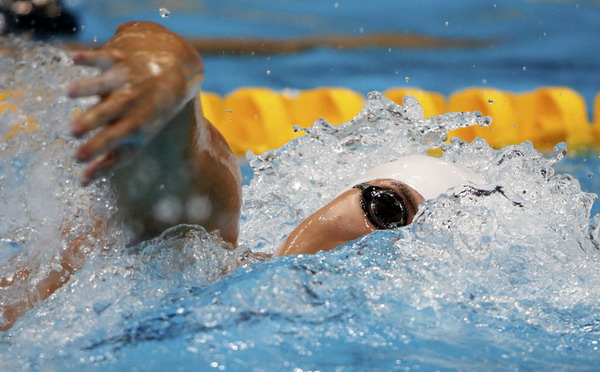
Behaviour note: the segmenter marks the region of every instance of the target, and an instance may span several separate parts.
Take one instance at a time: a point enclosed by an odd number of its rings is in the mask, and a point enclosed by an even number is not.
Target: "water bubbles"
[[[185,202],[185,214],[193,221],[198,221],[198,223],[207,221],[210,216],[211,216],[213,209],[211,201],[207,197],[199,196],[194,196]]]
[[[404,80],[405,82],[409,82],[411,80],[410,77],[406,76],[405,75]]]
[[[94,43],[98,42],[98,39],[95,35],[92,39],[93,44]]]
[[[493,99],[488,99],[488,103],[493,104],[494,103]]]
[[[266,73],[266,75],[270,76],[272,72],[270,71],[272,70],[267,70]]]
[[[334,4],[334,8],[337,8],[335,9],[339,8],[340,5],[339,2],[335,2]]]
[[[524,71],[526,71],[527,70],[527,66],[523,66],[522,69]]]
[[[401,345],[405,358],[381,355],[381,370],[393,369],[399,364],[409,370],[427,354],[429,369],[446,369],[444,350],[481,350],[468,361],[486,366],[492,359],[499,369],[522,369],[515,357],[525,350],[534,370],[561,369],[563,361],[597,360],[597,312],[600,276],[589,235],[589,196],[582,192],[576,179],[553,174],[552,165],[565,148],[558,146],[559,155],[547,158],[526,144],[495,151],[482,139],[468,143],[456,139],[444,144],[446,131],[463,126],[485,124],[488,120],[469,113],[453,113],[426,119],[416,99],[407,96],[401,107],[372,92],[360,114],[351,122],[334,127],[323,121],[282,148],[249,160],[257,175],[245,190],[239,250],[224,243],[219,236],[192,225],[175,226],[160,237],[135,246],[90,242],[95,253],[65,289],[20,321],[19,328],[0,343],[0,366],[9,371],[26,364],[53,370],[66,364],[96,370],[109,363],[111,369],[123,369],[140,360],[151,366],[181,357],[188,365],[240,371],[256,365],[269,370],[297,364],[291,354],[309,355],[305,370],[328,364],[356,366],[358,353],[375,345]],[[32,109],[53,125],[40,126],[35,143],[47,142],[46,151],[13,144],[0,155],[2,174],[10,185],[3,185],[0,212],[6,249],[40,247],[32,253],[43,255],[66,246],[63,233],[75,237],[98,220],[112,221],[100,212],[88,213],[89,205],[106,204],[108,190],[76,188],[79,165],[70,160],[76,144],[61,137],[56,141],[57,130],[69,130],[64,120],[77,105],[72,101],[56,102],[44,96],[65,81],[83,77],[72,69],[38,71],[27,63],[33,88],[23,89]],[[397,230],[378,231],[330,252],[308,256],[286,257],[241,268],[246,249],[271,253],[300,221],[324,204],[371,166],[406,155],[423,154],[434,146],[443,146],[442,158],[474,170],[487,182],[480,188],[459,187],[424,204],[414,224]],[[200,196],[186,200],[168,196],[153,208],[157,217],[168,220],[180,214],[202,219],[212,207],[206,198]],[[331,343],[333,337],[349,351],[342,353],[315,353]],[[76,193],[73,197],[51,201],[46,190]],[[298,335],[302,337],[280,337],[264,342],[264,334]],[[274,348],[284,351],[265,361],[260,358]],[[3,79],[21,82],[11,69]],[[72,234],[61,222],[78,224]],[[37,70],[47,67],[42,52]],[[548,349],[558,354],[547,363]],[[63,176],[57,176],[58,164],[64,164]],[[581,344],[590,349],[590,354],[581,353]]]
[[[449,21],[445,21],[444,26],[447,27],[449,26]]]
[[[182,214],[183,210],[182,202],[178,197],[172,196],[167,196],[159,200],[153,207],[153,215],[157,220],[167,224],[172,224],[177,222],[180,218]]]
[[[164,18],[168,18],[169,17],[171,13],[167,8],[162,7],[158,9],[160,10],[159,11],[160,17]]]

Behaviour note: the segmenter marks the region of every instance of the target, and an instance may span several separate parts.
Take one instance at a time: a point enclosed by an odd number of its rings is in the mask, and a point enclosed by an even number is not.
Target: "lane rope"
[[[494,118],[490,127],[469,127],[450,132],[449,137],[459,137],[468,141],[478,137],[485,138],[495,149],[530,140],[539,151],[550,151],[557,142],[566,142],[570,152],[594,151],[600,148],[600,93],[595,97],[593,122],[589,121],[585,99],[578,93],[569,87],[542,87],[530,92],[516,93],[490,88],[469,88],[458,91],[446,97],[439,93],[413,88],[391,88],[384,92],[385,97],[401,105],[402,99],[407,94],[415,96],[421,104],[426,117],[457,111],[479,111]],[[294,126],[309,127],[316,120],[322,118],[335,125],[348,121],[358,114],[364,104],[364,97],[355,91],[340,87],[328,87],[299,91],[277,91],[265,88],[246,87],[238,89],[225,96],[203,91],[200,96],[205,117],[221,131],[236,155],[242,156],[249,150],[259,154],[279,147],[301,133],[294,132]],[[0,128],[0,139],[7,141],[18,135],[31,133],[39,128],[40,123],[37,117],[20,115],[21,120],[16,121],[7,128]],[[0,91],[0,116],[16,114],[23,100],[21,91]]]

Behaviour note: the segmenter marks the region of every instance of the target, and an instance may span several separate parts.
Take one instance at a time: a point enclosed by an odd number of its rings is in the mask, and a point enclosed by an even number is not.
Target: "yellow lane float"
[[[243,88],[237,90],[225,97],[223,106],[224,112],[220,122],[215,123],[218,129],[222,131],[225,137],[233,143],[236,150],[243,149],[242,153],[251,150],[256,153],[261,153],[281,146],[295,136],[291,118],[282,95],[272,90],[264,88]],[[228,137],[228,133],[236,133],[234,138]]]
[[[539,150],[551,150],[557,142],[566,142],[569,149],[578,149],[587,148],[593,145],[592,128],[588,121],[585,101],[581,95],[572,89],[560,87],[544,88],[522,94],[517,101],[519,118],[519,127],[522,139],[532,141]]]
[[[491,88],[470,88],[453,93],[447,100],[442,94],[414,88],[392,88],[383,93],[387,98],[402,105],[404,95],[410,94],[419,100],[427,117],[454,111],[478,111],[493,118],[492,125],[488,127],[470,127],[450,132],[450,137],[456,136],[469,141],[476,137],[483,137],[493,146],[497,148],[530,140],[539,150],[548,151],[558,142],[566,142],[570,150],[584,150],[600,146],[600,94],[595,98],[594,105],[595,116],[593,126],[588,120],[585,100],[579,93],[567,87],[542,87],[534,91],[518,94]],[[294,132],[294,126],[308,127],[317,119],[322,118],[335,125],[348,121],[360,111],[364,102],[363,96],[352,90],[334,87],[297,91],[287,91],[279,92],[264,88],[241,88],[223,97],[215,93],[203,92],[200,96],[205,117],[219,129],[237,155],[243,155],[249,150],[260,153],[279,147],[301,133]],[[38,128],[41,119],[32,115],[24,115],[19,107],[24,101],[23,92],[6,90],[0,92],[0,118],[6,115],[18,115],[19,121],[0,129],[1,138],[6,141],[20,134],[34,133]]]
[[[343,88],[318,88],[316,89],[302,91],[295,95],[287,95],[286,103],[294,125],[305,127],[310,123],[322,118],[332,124],[337,125],[351,120],[363,108],[363,97],[359,94],[349,89]]]
[[[529,140],[541,151],[551,150],[557,142],[566,142],[571,150],[588,149],[596,144],[600,144],[600,118],[596,118],[596,124],[593,128],[588,121],[585,100],[576,92],[566,87],[551,87],[520,94],[489,88],[471,88],[456,92],[446,100],[441,94],[413,88],[391,88],[383,94],[400,105],[404,96],[408,94],[415,96],[421,103],[426,117],[454,111],[478,111],[493,118],[492,125],[485,127],[470,127],[450,132],[450,137],[456,136],[469,141],[477,137],[485,138],[495,149]],[[310,126],[315,119],[322,118],[335,125],[349,120],[359,112],[364,100],[358,93],[344,88],[320,88],[295,94],[279,93],[262,88],[244,88],[244,96],[253,98],[254,106],[258,105],[257,100],[263,100],[263,111],[247,111],[248,100],[240,107],[239,116],[235,115],[237,101],[233,103],[231,97],[239,95],[241,91],[235,91],[224,99],[232,102],[225,110],[227,119],[220,113],[205,109],[205,115],[221,129],[237,155],[241,155],[249,149],[257,153],[278,147],[294,136],[290,129],[296,125],[303,127]],[[600,112],[600,94],[596,99],[595,113]],[[252,139],[247,135],[248,126],[253,132]],[[278,95],[283,103],[277,100]]]
[[[453,112],[466,111],[480,111],[483,115],[492,117],[492,125],[485,127],[473,126],[453,131],[449,134],[450,138],[456,136],[465,140],[470,141],[477,137],[485,138],[492,147],[501,148],[507,145],[519,143],[522,136],[520,135],[518,123],[518,116],[516,108],[516,97],[511,93],[489,88],[472,88],[457,92],[451,95],[448,101],[447,111]]]
[[[592,127],[592,133],[594,142],[597,147],[600,147],[600,93],[596,95],[594,103],[594,123]]]

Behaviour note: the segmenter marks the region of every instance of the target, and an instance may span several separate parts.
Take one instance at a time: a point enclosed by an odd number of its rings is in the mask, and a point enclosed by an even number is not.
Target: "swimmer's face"
[[[412,223],[419,206],[424,200],[422,196],[412,188],[401,182],[389,179],[378,179],[355,187],[345,192],[304,220],[288,237],[276,255],[312,253],[322,250],[330,250],[342,244],[360,237],[378,229],[382,229],[398,227]]]

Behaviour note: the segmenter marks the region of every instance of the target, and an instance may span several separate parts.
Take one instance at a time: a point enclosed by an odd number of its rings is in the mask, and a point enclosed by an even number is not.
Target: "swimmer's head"
[[[426,200],[433,199],[444,193],[454,187],[465,185],[480,185],[484,183],[483,179],[479,175],[468,169],[457,164],[447,162],[438,158],[421,155],[413,155],[403,157],[395,161],[379,165],[369,170],[361,177],[352,183],[343,191],[346,191],[358,184],[372,181],[378,179],[390,179],[402,182],[417,192]]]
[[[290,234],[277,254],[282,255],[304,253],[314,253],[320,250],[329,250],[376,230],[400,227],[411,223],[418,210],[419,205],[425,200],[435,198],[452,188],[465,185],[480,185],[484,183],[481,177],[465,167],[427,156],[417,155],[403,157],[395,161],[377,166],[371,169],[345,189],[332,201],[307,218]]]

